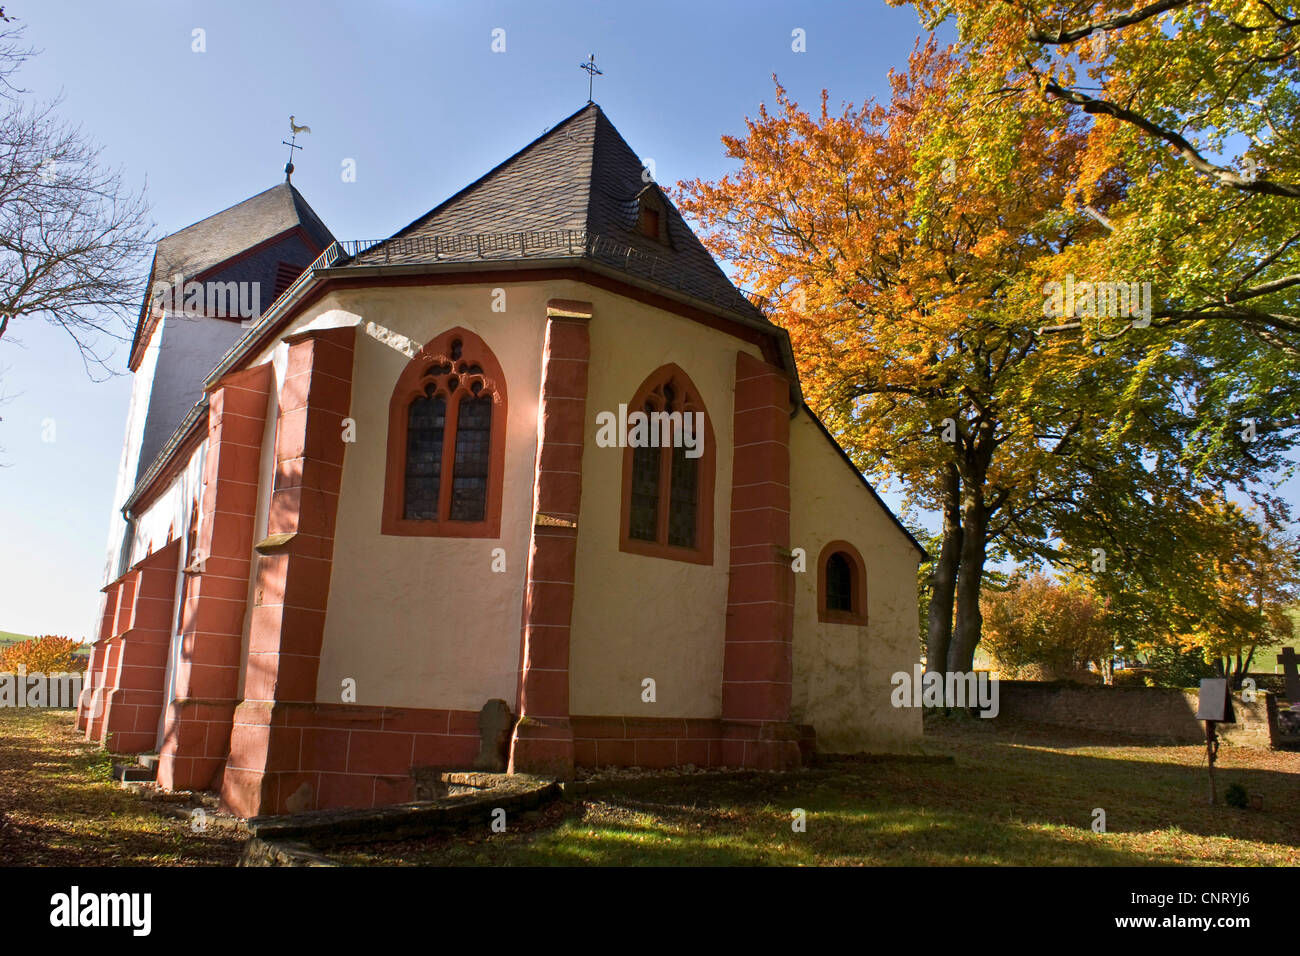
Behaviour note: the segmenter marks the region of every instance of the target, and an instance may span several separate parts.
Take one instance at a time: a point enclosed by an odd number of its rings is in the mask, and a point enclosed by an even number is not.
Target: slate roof
[[[325,248],[335,238],[296,189],[290,183],[281,183],[269,189],[162,239],[157,245],[150,287],[154,281],[170,281],[177,272],[188,280],[238,254],[295,226],[301,225],[318,248]]]
[[[145,289],[131,351],[131,367],[135,368],[157,319],[151,315],[150,308],[155,283],[173,283],[178,273],[183,284],[260,244],[300,225],[316,250],[327,248],[334,240],[333,235],[298,191],[287,181],[163,238],[157,243],[148,283]],[[261,278],[260,274],[235,277],[251,281]],[[313,254],[300,263],[305,268]]]
[[[508,159],[388,239],[369,246],[339,265],[412,264],[451,261],[553,259],[570,257],[594,259],[669,288],[766,322],[759,310],[735,288],[659,186],[642,180],[643,164],[596,103],[589,103]],[[666,218],[667,244],[648,237],[637,228],[641,192],[652,189]]]

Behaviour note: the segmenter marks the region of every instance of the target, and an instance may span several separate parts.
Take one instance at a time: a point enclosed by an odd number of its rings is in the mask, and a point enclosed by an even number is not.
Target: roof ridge
[[[592,231],[593,200],[600,125],[602,118],[606,123],[610,122],[596,102],[589,100],[587,104],[572,116],[577,116],[590,108],[594,111],[595,119],[592,130],[590,149],[587,155],[584,189],[582,194],[584,206],[582,220],[586,234],[590,235]],[[561,123],[568,121],[570,117]]]
[[[634,149],[605,112],[599,110],[597,123],[602,121],[608,132],[612,133],[618,142],[640,163],[643,170],[647,168],[638,151]],[[643,185],[655,181],[652,177],[650,180],[644,180]]]

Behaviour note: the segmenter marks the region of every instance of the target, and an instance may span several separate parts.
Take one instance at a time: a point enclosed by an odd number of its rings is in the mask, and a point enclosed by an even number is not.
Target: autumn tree
[[[1195,546],[1185,548],[1177,557],[1178,573],[1148,599],[1162,609],[1168,632],[1167,642],[1185,651],[1194,649],[1222,675],[1239,680],[1248,671],[1257,649],[1278,644],[1292,637],[1292,624],[1288,611],[1300,592],[1300,550],[1294,537],[1221,495],[1208,495],[1188,516],[1187,523],[1196,528]]]
[[[1058,582],[1039,571],[1014,579],[1005,590],[989,592],[983,596],[987,648],[1006,677],[1016,678],[1036,667],[1045,670],[1053,677],[1063,677],[1086,671],[1091,664],[1108,684],[1112,682],[1115,641],[1104,601],[1081,581]]]
[[[82,652],[87,645],[62,636],[44,635],[13,643],[0,649],[0,672],[13,673],[21,666],[25,667],[28,673],[42,673],[47,674],[85,670],[88,660]]]
[[[682,206],[698,220],[713,251],[733,265],[739,277],[775,302],[773,317],[790,331],[808,401],[840,437],[861,468],[880,479],[901,478],[910,501],[941,513],[942,542],[931,579],[926,659],[934,669],[969,670],[981,633],[980,590],[990,543],[1048,535],[1044,490],[1080,483],[1073,457],[1089,435],[1114,418],[1117,397],[1102,366],[1127,359],[1122,347],[1095,349],[1038,333],[1042,312],[1026,313],[1023,299],[1043,296],[1031,264],[1103,229],[1098,222],[1063,205],[1086,138],[1061,104],[1046,102],[1005,117],[1007,150],[985,150],[968,106],[973,92],[960,59],[931,40],[911,56],[907,73],[891,75],[892,100],[830,112],[825,92],[818,117],[809,116],[777,85],[775,113],[763,107],[743,138],[722,138],[741,169],[715,183],[681,182]]]
[[[916,0],[913,4],[931,27],[946,20],[958,26],[973,85],[994,108],[983,110],[982,140],[992,149],[1008,140],[998,117],[1040,102],[1056,102],[1087,122],[1087,141],[1065,201],[1106,226],[1040,266],[1048,276],[1111,277],[1150,282],[1155,292],[1150,322],[1199,340],[1204,355],[1220,355],[1223,374],[1212,383],[1226,405],[1222,417],[1203,420],[1189,453],[1211,456],[1233,450],[1249,463],[1253,450],[1240,436],[1243,420],[1252,420],[1258,433],[1293,430],[1300,421],[1300,160],[1298,63],[1300,15],[1294,5],[1266,0],[1157,0],[1141,3],[1041,0],[989,3],[982,0]],[[1105,338],[1131,335],[1131,323],[1104,317],[1093,323],[1066,316],[1057,327]],[[1270,345],[1233,363],[1242,333]]]

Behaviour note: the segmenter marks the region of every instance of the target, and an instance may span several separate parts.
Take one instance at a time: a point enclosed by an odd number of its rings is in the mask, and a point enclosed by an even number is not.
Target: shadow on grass
[[[824,762],[830,776],[789,774],[744,781],[702,777],[624,796],[608,794],[572,807],[541,826],[498,835],[476,834],[427,844],[376,845],[350,854],[350,862],[474,865],[720,866],[731,865],[1294,865],[1300,862],[1300,815],[1290,798],[1300,780],[1300,756],[1225,747],[1221,752],[1219,792],[1235,781],[1265,798],[1263,812],[1206,806],[1207,778],[1196,747],[1136,746],[1066,734],[1064,743],[1049,729],[996,729],[955,724],[927,730],[926,750],[953,755],[956,764]],[[1105,833],[1093,832],[1094,809],[1105,810]],[[806,812],[805,831],[793,830],[795,809]]]

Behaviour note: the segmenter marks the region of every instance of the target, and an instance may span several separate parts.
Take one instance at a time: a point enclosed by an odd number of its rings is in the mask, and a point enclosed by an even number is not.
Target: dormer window
[[[653,239],[658,240],[660,236],[660,214],[658,210],[651,208],[643,203],[640,208],[638,227],[643,234]]]
[[[669,244],[667,232],[667,216],[664,203],[652,183],[642,190],[636,199],[637,204],[635,229],[643,235],[665,245]]]

